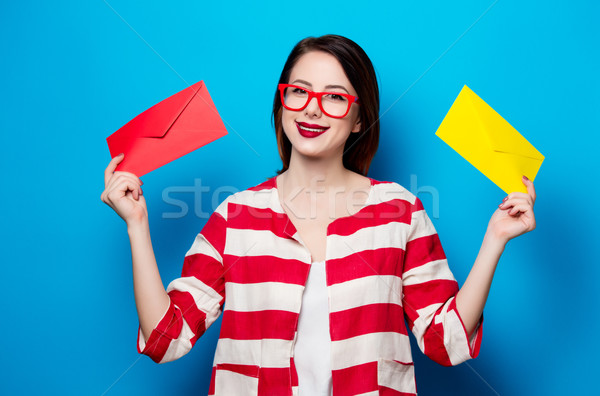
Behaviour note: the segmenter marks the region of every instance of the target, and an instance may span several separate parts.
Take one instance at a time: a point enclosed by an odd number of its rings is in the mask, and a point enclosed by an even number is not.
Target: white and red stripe
[[[434,360],[445,365],[454,365],[477,355],[481,339],[481,324],[469,340],[456,308],[455,297],[458,286],[449,268],[437,234],[418,199],[397,183],[381,182],[371,179],[371,189],[365,206],[354,215],[334,220],[327,229],[326,273],[329,301],[333,395],[416,395],[416,389],[408,330],[413,332],[421,349]],[[189,351],[196,341],[223,311],[221,331],[214,359],[210,395],[297,395],[298,380],[293,358],[299,312],[311,260],[310,253],[302,243],[295,228],[280,205],[275,177],[261,184],[228,197],[212,215],[186,255],[182,276],[167,287],[172,304],[147,341],[139,331],[138,349],[160,363],[176,359]]]

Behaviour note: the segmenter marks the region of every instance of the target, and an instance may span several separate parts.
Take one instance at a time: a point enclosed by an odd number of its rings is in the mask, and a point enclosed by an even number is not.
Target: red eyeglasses
[[[281,97],[281,101],[284,108],[293,111],[300,111],[306,108],[313,97],[317,98],[318,105],[324,114],[333,118],[342,118],[347,115],[353,103],[360,104],[358,97],[344,93],[334,92],[314,92],[303,87],[290,84],[279,84],[278,87]]]

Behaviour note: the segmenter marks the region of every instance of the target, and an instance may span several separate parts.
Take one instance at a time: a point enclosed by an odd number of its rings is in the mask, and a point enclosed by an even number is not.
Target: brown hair
[[[289,79],[292,69],[301,56],[311,51],[321,51],[333,55],[340,63],[347,77],[357,93],[360,101],[359,115],[361,123],[361,130],[357,133],[351,133],[345,144],[343,159],[343,165],[348,169],[366,176],[371,162],[377,149],[379,140],[379,91],[375,71],[371,62],[367,55],[361,47],[350,39],[337,35],[325,35],[320,37],[309,37],[298,42],[289,55],[280,76],[279,83],[289,83]],[[276,89],[272,114],[279,152],[284,167],[276,173],[280,174],[288,169],[291,153],[291,143],[283,131],[282,120],[282,105],[279,93]]]

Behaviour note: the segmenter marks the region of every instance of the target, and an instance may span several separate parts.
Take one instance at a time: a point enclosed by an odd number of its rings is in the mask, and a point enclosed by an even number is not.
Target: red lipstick
[[[296,122],[296,125],[300,134],[304,137],[309,138],[313,138],[319,136],[329,129],[329,127],[325,127],[315,124],[310,124],[302,122]]]

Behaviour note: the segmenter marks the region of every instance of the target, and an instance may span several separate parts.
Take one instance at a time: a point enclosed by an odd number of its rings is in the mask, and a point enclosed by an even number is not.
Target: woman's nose
[[[305,114],[310,117],[320,117],[321,115],[321,110],[319,106],[317,97],[314,97],[310,99],[308,104],[305,109]]]

